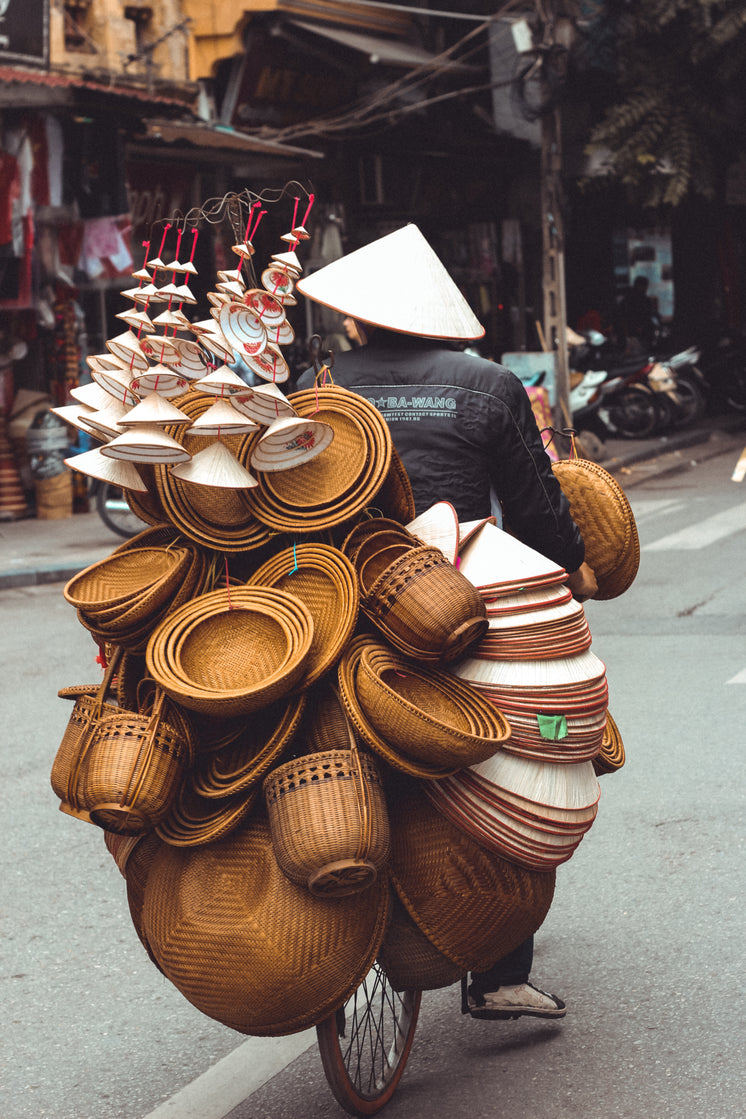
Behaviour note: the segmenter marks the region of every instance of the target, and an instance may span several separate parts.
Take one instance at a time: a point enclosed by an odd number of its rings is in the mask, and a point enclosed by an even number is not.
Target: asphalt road
[[[537,940],[534,980],[565,997],[570,1011],[564,1022],[477,1023],[460,1015],[458,988],[426,993],[413,1053],[402,1084],[385,1114],[408,1119],[505,1117],[527,1119],[742,1119],[745,1109],[743,949],[744,939],[744,722],[746,718],[746,563],[746,490],[730,481],[733,456],[725,455],[667,477],[627,476],[643,549],[639,578],[623,598],[587,605],[595,652],[607,664],[611,709],[628,751],[625,769],[603,777],[599,817],[573,858],[559,870],[555,902]],[[71,708],[55,694],[60,686],[99,678],[89,637],[55,585],[2,591],[1,610],[4,841],[2,846],[3,1004],[2,1119],[293,1119],[342,1115],[326,1084],[312,1039],[245,1039],[196,1012],[148,961],[129,921],[123,882],[97,830],[59,813],[47,776]]]

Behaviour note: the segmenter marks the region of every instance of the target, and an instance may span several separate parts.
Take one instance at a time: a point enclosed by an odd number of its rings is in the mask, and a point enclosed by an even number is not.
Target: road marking
[[[742,670],[730,679],[726,681],[726,684],[746,684],[746,668]]]
[[[316,1042],[316,1029],[309,1029],[297,1034],[279,1038],[251,1038],[149,1114],[143,1119],[222,1119],[249,1096],[256,1091]]]
[[[746,502],[742,502],[732,508],[716,514],[677,532],[670,534],[644,546],[643,551],[699,550],[746,528]]]
[[[631,502],[636,521],[642,521],[654,516],[678,512],[686,507],[686,503],[677,499],[646,499],[632,498]]]

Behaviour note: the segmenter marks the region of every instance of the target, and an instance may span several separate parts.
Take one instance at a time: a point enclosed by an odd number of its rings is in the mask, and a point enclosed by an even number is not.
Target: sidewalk
[[[122,538],[111,532],[94,512],[56,520],[32,518],[14,521],[0,521],[0,590],[28,586],[66,582],[82,569],[106,557],[122,542]],[[608,441],[602,465],[614,475],[625,490],[651,477],[688,469],[692,464],[722,454],[732,455],[734,468],[738,456],[746,444],[746,416],[706,418],[696,427],[665,437],[634,441],[626,440]]]

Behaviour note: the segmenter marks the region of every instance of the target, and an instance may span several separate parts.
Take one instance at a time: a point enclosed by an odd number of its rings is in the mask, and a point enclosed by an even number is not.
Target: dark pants
[[[491,968],[484,972],[471,972],[472,989],[481,994],[495,991],[501,986],[508,986],[521,984],[527,982],[530,974],[533,957],[534,938],[531,936],[510,953],[495,963]]]

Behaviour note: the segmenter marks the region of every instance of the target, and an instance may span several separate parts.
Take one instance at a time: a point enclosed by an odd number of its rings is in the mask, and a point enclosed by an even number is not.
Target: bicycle
[[[94,479],[89,490],[90,497],[93,499],[96,511],[105,525],[113,532],[128,539],[148,526],[132,510],[122,490],[110,483]]]
[[[381,967],[375,963],[367,977],[342,1007],[317,1026],[317,1039],[325,1075],[335,1099],[348,1114],[355,1116],[368,1116],[376,1114],[390,1101],[402,1077],[412,1046],[423,992],[410,990],[398,992],[393,989]]]

